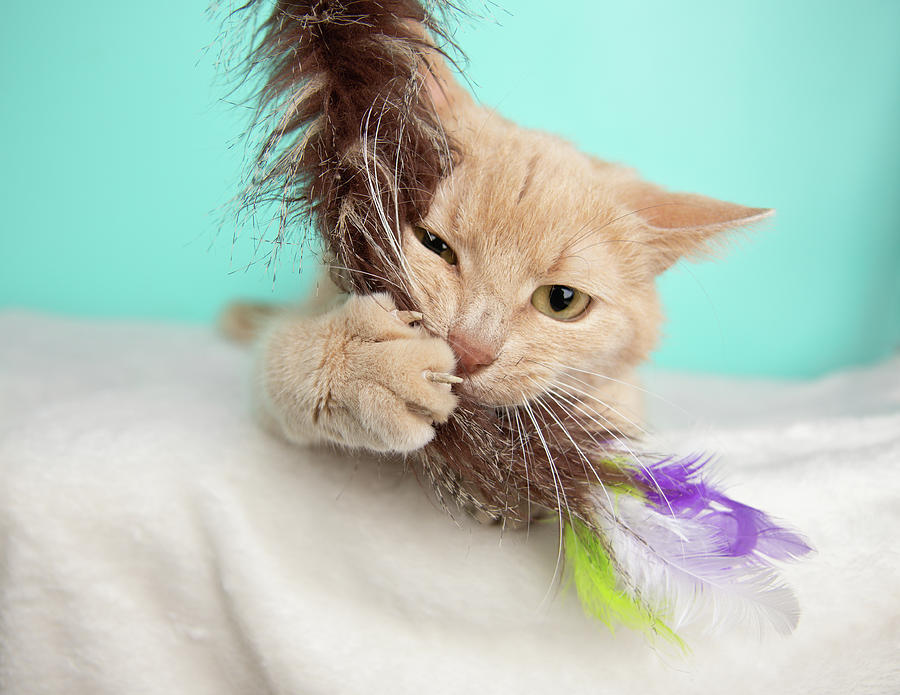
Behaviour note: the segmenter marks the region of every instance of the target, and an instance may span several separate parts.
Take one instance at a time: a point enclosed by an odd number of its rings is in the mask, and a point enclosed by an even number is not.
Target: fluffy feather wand
[[[575,392],[567,392],[500,409],[489,407],[461,394],[455,411],[417,458],[442,504],[475,509],[499,520],[531,521],[531,504],[550,509],[561,516],[561,536],[578,593],[586,609],[611,627],[619,623],[678,641],[675,630],[704,614],[714,623],[729,618],[769,623],[786,633],[798,622],[797,600],[779,578],[774,563],[803,556],[810,548],[798,534],[779,526],[761,511],[732,500],[710,483],[701,458],[675,459],[634,455],[624,433],[599,420]],[[267,108],[277,115],[264,138],[243,202],[247,207],[274,201],[280,209],[279,242],[295,224],[301,229],[311,219],[331,256],[342,288],[353,293],[388,292],[401,309],[417,310],[404,288],[400,229],[425,217],[437,186],[459,161],[460,153],[442,126],[429,85],[440,80],[444,55],[430,37],[447,37],[428,8],[453,9],[449,3],[422,4],[416,0],[280,0],[260,26],[248,66],[264,73],[260,112]],[[252,0],[239,10],[261,6]]]
[[[793,592],[781,581],[773,562],[794,560],[810,552],[810,545],[797,533],[778,525],[764,512],[731,499],[705,478],[706,459],[695,456],[682,459],[664,458],[653,461],[621,458],[613,463],[618,468],[631,468],[630,482],[592,491],[596,504],[594,515],[588,522],[573,518],[566,522],[565,551],[573,569],[574,581],[585,609],[613,628],[617,623],[678,641],[675,630],[702,617],[708,625],[732,620],[761,627],[768,623],[784,635],[796,626],[800,610]]]

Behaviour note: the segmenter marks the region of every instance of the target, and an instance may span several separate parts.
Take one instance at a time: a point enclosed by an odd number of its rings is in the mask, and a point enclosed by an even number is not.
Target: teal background
[[[461,26],[457,38],[470,57],[469,73],[482,100],[525,125],[555,131],[605,159],[626,162],[665,186],[779,210],[775,222],[736,238],[728,254],[712,263],[680,264],[660,281],[670,322],[655,360],[661,366],[747,375],[808,376],[888,356],[900,342],[900,3],[895,0],[848,2],[753,0],[619,3],[583,0],[566,4],[509,0],[489,20]],[[217,233],[220,208],[236,190],[243,154],[238,138],[247,114],[220,102],[227,87],[216,80],[218,22],[208,19],[203,2],[126,3],[96,0],[73,3],[8,3],[1,32],[3,226],[0,232],[0,305],[64,314],[208,321],[230,297],[297,297],[310,279],[286,253],[277,270],[252,263],[254,242],[249,233],[233,244],[231,226]]]

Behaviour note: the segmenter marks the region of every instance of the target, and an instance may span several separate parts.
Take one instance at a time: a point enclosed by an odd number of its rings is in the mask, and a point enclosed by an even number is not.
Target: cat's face
[[[652,346],[658,321],[652,275],[642,277],[628,264],[633,255],[623,239],[622,211],[609,194],[615,171],[599,166],[561,141],[490,119],[481,127],[453,175],[441,184],[428,215],[419,228],[406,228],[403,249],[411,267],[412,293],[432,331],[448,339],[460,358],[458,373],[466,380],[459,388],[486,405],[518,405],[545,391],[548,383],[565,366],[616,375],[626,362],[637,362]]]
[[[595,381],[590,372],[617,379],[646,356],[655,343],[661,319],[654,283],[656,274],[713,233],[766,212],[690,196],[676,197],[638,181],[630,171],[592,159],[557,138],[517,127],[479,108],[453,133],[464,149],[461,163],[439,187],[426,219],[404,229],[403,248],[408,263],[409,291],[430,330],[448,340],[458,356],[458,374],[465,379],[459,390],[489,406],[522,404],[560,383],[561,373],[569,373],[568,387],[578,389],[578,381]]]

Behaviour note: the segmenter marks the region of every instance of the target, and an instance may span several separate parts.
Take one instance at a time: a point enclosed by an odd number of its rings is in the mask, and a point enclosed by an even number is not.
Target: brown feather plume
[[[387,291],[401,308],[416,309],[405,287],[399,231],[404,223],[416,223],[426,215],[436,187],[460,155],[445,131],[424,88],[430,57],[439,50],[420,29],[447,40],[438,21],[416,0],[317,0],[299,3],[280,0],[260,28],[261,38],[250,59],[268,72],[260,101],[281,115],[261,147],[251,188],[256,199],[275,198],[281,207],[280,236],[298,219],[311,218],[335,261],[339,283],[345,290],[361,293]],[[448,422],[437,427],[436,438],[417,456],[440,501],[477,509],[497,519],[528,522],[533,504],[578,517],[590,525],[596,509],[588,491],[594,482],[612,486],[625,481],[625,473],[603,461],[620,433],[598,426],[589,409],[554,398],[496,410],[463,396]],[[242,9],[259,4],[253,0]]]
[[[432,106],[421,96],[427,72],[427,56],[439,50],[421,32],[421,26],[441,37],[440,27],[417,1],[409,0],[315,0],[308,2],[280,0],[259,30],[261,37],[249,63],[268,71],[259,99],[261,111],[268,108],[280,115],[260,149],[247,203],[276,201],[280,209],[279,240],[299,219],[310,218],[336,260],[343,288],[362,293],[386,291],[399,284],[399,220],[420,219],[426,213],[437,183],[450,172],[454,151]],[[241,10],[260,4],[253,0]]]

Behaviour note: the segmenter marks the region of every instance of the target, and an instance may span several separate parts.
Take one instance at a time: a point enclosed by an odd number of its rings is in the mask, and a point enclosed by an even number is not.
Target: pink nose
[[[452,331],[448,337],[448,341],[458,358],[460,368],[464,374],[471,375],[494,362],[497,356],[496,351],[488,345],[469,335],[460,332]]]

